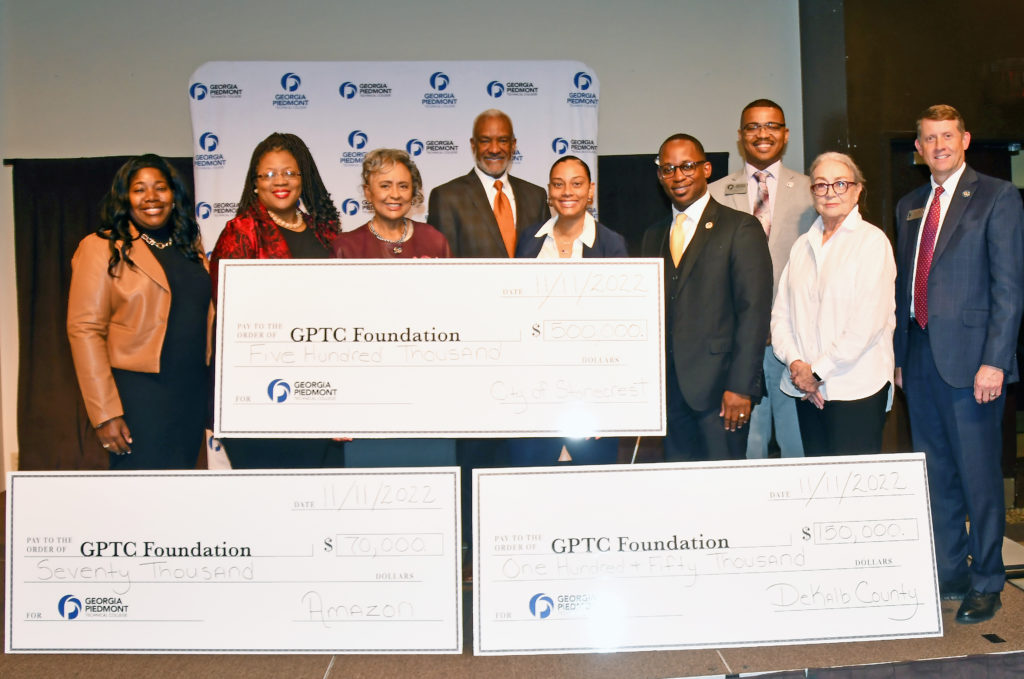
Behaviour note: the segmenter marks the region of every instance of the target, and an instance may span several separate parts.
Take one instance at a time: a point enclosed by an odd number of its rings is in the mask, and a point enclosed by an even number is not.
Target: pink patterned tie
[[[928,320],[927,291],[928,277],[932,261],[941,208],[939,199],[944,190],[941,186],[937,186],[923,227],[914,282],[914,306],[915,320],[922,329],[926,327]]]
[[[771,225],[771,219],[769,205],[769,195],[767,183],[768,172],[764,171],[757,171],[752,175],[758,181],[758,194],[754,209],[753,214],[760,221],[765,232],[766,237],[770,235]]]

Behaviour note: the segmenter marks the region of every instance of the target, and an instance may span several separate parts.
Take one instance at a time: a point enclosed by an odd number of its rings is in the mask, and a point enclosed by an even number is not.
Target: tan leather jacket
[[[112,367],[121,369],[153,373],[159,372],[161,350],[171,303],[169,284],[163,269],[148,248],[141,244],[132,248],[130,255],[135,267],[119,262],[111,277],[107,270],[110,255],[109,242],[93,233],[82,240],[73,257],[67,319],[67,330],[77,377],[90,421],[94,427],[124,413],[111,371]],[[207,363],[212,341],[213,306],[211,302],[207,326]],[[208,268],[208,263],[203,255],[203,265]]]

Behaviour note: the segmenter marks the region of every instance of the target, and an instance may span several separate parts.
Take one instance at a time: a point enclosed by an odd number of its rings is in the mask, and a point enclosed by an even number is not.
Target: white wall
[[[736,131],[741,106],[758,96],[776,99],[786,110],[791,133],[788,164],[800,168],[803,153],[797,0],[423,0],[371,0],[358,3],[344,0],[179,0],[159,3],[142,0],[0,0],[0,155],[5,158],[71,157],[134,154],[150,151],[177,157],[192,154],[187,94],[188,76],[202,63],[213,60],[323,60],[578,59],[590,65],[601,81],[600,154],[652,153],[666,136],[679,131],[694,134],[711,150],[729,150],[736,168]],[[0,427],[5,455],[15,452],[14,403],[16,395],[17,349],[9,168],[0,177]]]

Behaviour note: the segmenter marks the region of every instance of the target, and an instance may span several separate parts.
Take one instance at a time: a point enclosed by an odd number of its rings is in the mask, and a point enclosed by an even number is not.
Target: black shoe
[[[969,580],[965,579],[943,583],[940,583],[940,598],[947,601],[958,600],[963,600],[969,590]]]
[[[964,624],[971,624],[990,620],[1001,607],[1000,592],[989,592],[983,593],[972,589],[966,595],[956,615],[956,622]]]

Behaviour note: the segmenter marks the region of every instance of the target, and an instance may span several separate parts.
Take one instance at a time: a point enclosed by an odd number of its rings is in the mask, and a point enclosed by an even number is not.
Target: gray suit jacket
[[[788,260],[791,249],[797,238],[808,230],[818,216],[814,208],[809,178],[781,165],[777,186],[771,230],[768,239],[773,271],[773,300],[777,292],[781,274]],[[713,198],[722,204],[745,213],[751,213],[748,185],[745,169],[740,170],[710,184],[709,190]]]
[[[439,230],[447,238],[453,257],[488,258],[508,258],[493,210],[483,186],[475,171],[467,173],[433,189],[429,197],[427,222]],[[524,230],[533,225],[547,221],[550,216],[545,189],[510,175],[509,181],[515,200],[517,238],[522,236]]]

